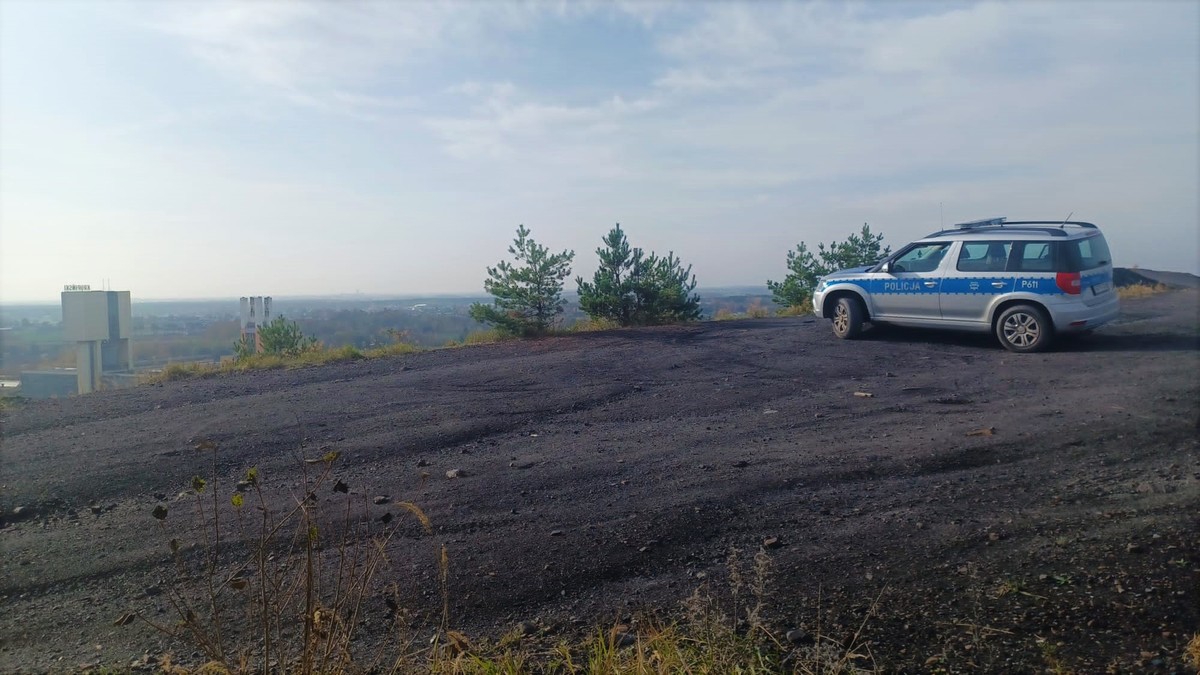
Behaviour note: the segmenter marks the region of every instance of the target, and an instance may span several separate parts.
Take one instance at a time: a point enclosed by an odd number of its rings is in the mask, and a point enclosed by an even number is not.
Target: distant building
[[[240,297],[240,315],[241,337],[245,344],[252,346],[252,350],[256,353],[262,351],[261,337],[258,331],[270,322],[272,300],[271,296]]]
[[[21,373],[19,392],[20,396],[32,399],[58,398],[70,396],[78,392],[78,376],[75,368],[60,368],[51,370],[25,371]]]
[[[100,388],[104,380],[126,383],[132,381],[132,377],[106,377],[132,374],[132,345],[130,340],[132,331],[131,299],[129,291],[92,291],[88,286],[67,286],[62,293],[63,329],[66,340],[77,342],[76,361],[77,392],[81,394],[93,392]],[[23,373],[21,389],[25,390],[25,378]]]

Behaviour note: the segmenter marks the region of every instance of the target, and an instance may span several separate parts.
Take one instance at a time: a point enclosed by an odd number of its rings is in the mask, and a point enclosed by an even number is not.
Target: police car
[[[1006,349],[1016,352],[1035,352],[1047,348],[1058,334],[1088,331],[1116,318],[1119,304],[1113,284],[1113,265],[1106,241],[1096,224],[1071,221],[1008,221],[1005,217],[964,223],[929,235],[902,248],[876,265],[835,272],[821,278],[812,298],[816,316],[831,319],[835,336],[850,340],[860,335],[865,323],[992,332]]]

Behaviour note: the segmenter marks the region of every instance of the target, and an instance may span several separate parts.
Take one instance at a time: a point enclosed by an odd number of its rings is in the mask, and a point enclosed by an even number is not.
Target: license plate
[[[1100,284],[1094,285],[1092,288],[1094,294],[1099,295],[1111,291],[1111,283],[1105,282]]]

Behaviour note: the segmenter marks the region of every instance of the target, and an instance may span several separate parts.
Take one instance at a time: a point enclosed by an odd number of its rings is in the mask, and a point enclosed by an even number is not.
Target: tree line
[[[580,276],[575,277],[581,311],[593,321],[620,327],[655,325],[700,320],[702,313],[695,274],[672,250],[663,256],[631,245],[619,222],[602,239],[602,245],[596,249],[599,266],[590,281]],[[508,335],[527,336],[546,334],[557,327],[567,303],[563,296],[565,282],[570,276],[574,250],[553,251],[531,238],[531,231],[521,224],[508,251],[511,258],[486,269],[485,290],[494,297],[491,303],[472,303],[467,314],[473,319]],[[883,245],[883,234],[874,234],[866,223],[860,231],[839,242],[818,243],[815,253],[803,241],[787,254],[787,274],[782,281],[766,281],[774,303],[794,313],[811,311],[811,298],[821,276],[842,269],[872,264],[890,254],[891,248]],[[314,337],[303,333],[297,323],[280,316],[259,330],[262,352],[293,356],[322,344]],[[233,346],[237,357],[244,358],[255,352],[254,346],[240,340]]]
[[[694,291],[698,282],[690,269],[672,251],[663,256],[631,246],[619,223],[605,236],[596,252],[600,264],[591,281],[576,277],[580,308],[590,319],[624,327],[693,321],[701,318],[700,299]],[[555,328],[566,304],[562,296],[565,280],[570,277],[574,251],[566,250],[555,253],[533,240],[529,229],[520,224],[513,243],[508,249],[513,261],[502,261],[486,270],[485,290],[494,297],[492,304],[476,303],[470,307],[470,316],[507,334],[527,336],[541,334]],[[767,286],[777,306],[806,312],[820,277],[841,269],[872,264],[889,255],[891,248],[883,245],[883,234],[873,234],[866,223],[861,231],[840,242],[818,243],[815,254],[803,241],[786,255],[788,272],[782,281],[767,280]]]

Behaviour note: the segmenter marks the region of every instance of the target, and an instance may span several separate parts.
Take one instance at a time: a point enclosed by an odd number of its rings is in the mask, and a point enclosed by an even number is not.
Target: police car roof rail
[[[1071,225],[1098,230],[1098,226],[1090,222],[1072,221],[1006,221],[1004,225],[1057,225],[1061,227],[1064,225]]]

